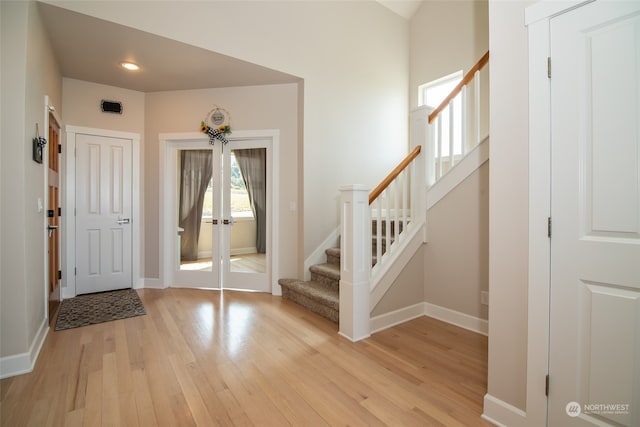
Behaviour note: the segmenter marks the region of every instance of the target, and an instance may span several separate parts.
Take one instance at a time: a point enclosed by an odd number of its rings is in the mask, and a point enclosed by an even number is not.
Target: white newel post
[[[368,200],[369,190],[366,186],[354,184],[340,188],[341,196],[341,261],[339,331],[341,335],[355,342],[370,336],[370,294],[371,272],[371,214]]]

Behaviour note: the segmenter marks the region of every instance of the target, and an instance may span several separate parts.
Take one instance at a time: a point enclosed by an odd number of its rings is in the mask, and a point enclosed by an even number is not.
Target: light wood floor
[[[264,294],[181,289],[139,291],[148,315],[49,334],[33,373],[0,381],[0,407],[2,426],[115,425],[142,426],[215,426],[219,425],[274,426],[384,426],[478,426],[489,425],[479,418],[486,389],[487,338],[474,333],[423,317],[376,334],[371,338],[354,344],[338,335],[336,325],[304,310],[290,301]]]
[[[266,272],[266,254],[253,253],[251,254],[232,255],[230,258],[230,268],[231,272],[263,273]],[[210,271],[212,270],[212,263],[211,258],[203,258],[196,261],[181,261],[181,269],[187,270]]]

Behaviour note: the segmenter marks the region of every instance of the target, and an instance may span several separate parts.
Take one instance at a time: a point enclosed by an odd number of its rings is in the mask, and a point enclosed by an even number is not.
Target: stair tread
[[[325,253],[328,255],[340,256],[340,247],[335,247],[333,248],[329,248],[325,250]]]
[[[340,280],[340,266],[336,264],[330,263],[326,263],[322,264],[312,265],[309,269],[312,273],[320,274],[331,278],[336,280]]]

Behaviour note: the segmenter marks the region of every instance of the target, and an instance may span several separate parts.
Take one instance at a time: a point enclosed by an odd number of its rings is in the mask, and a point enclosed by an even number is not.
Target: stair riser
[[[327,262],[336,265],[340,266],[340,258],[339,253],[337,256],[332,254],[327,253],[326,255],[327,259]]]
[[[287,288],[283,288],[283,297],[292,301],[325,318],[335,323],[339,323],[339,312],[333,308],[322,305],[317,301],[313,300],[305,295],[300,294]]]
[[[333,278],[317,273],[312,272],[311,275],[311,279],[312,281],[316,281],[329,285],[333,289],[337,291],[339,291],[339,279],[337,280]]]

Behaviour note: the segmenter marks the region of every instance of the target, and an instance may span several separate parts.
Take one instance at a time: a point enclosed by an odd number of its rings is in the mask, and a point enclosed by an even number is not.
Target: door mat
[[[138,316],[147,314],[145,309],[136,291],[132,289],[121,290],[82,295],[62,301],[55,326],[55,331],[68,329],[121,319]]]

